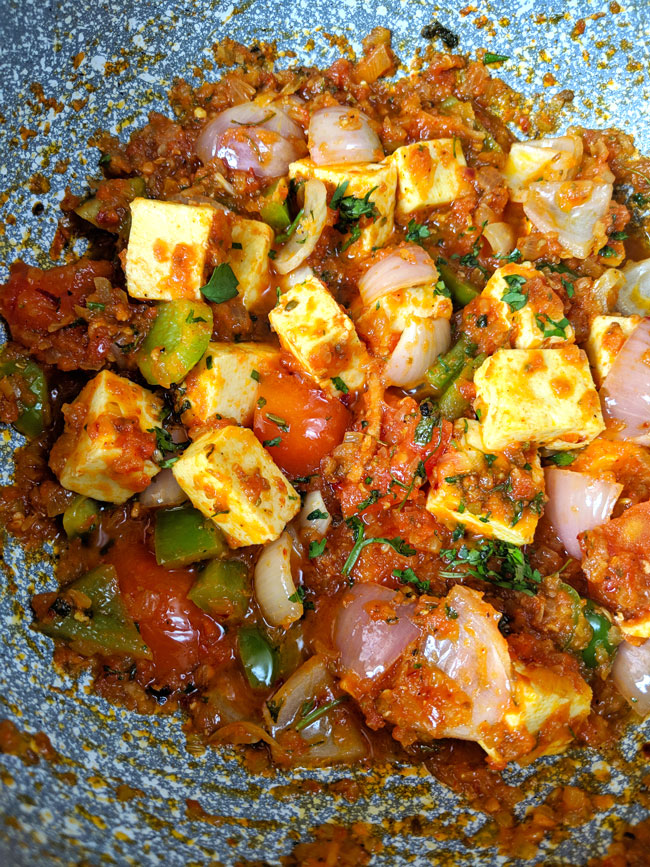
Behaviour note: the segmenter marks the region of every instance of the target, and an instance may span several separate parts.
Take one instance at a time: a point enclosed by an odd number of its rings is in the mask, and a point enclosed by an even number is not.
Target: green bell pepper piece
[[[584,663],[591,668],[595,668],[598,664],[598,657],[602,655],[599,651],[603,649],[610,657],[614,652],[617,646],[610,641],[610,632],[612,624],[608,617],[588,599],[582,611],[592,629],[592,637],[587,647],[583,649],[582,656]]]
[[[437,267],[441,277],[447,288],[450,291],[452,299],[457,305],[464,307],[481,293],[474,285],[460,277],[448,264],[438,260]]]
[[[275,232],[280,232],[288,227],[291,222],[291,218],[287,201],[288,191],[288,185],[286,179],[278,179],[263,192],[263,198],[264,202],[260,210],[260,215],[263,221],[273,228]]]
[[[462,370],[469,358],[473,357],[477,347],[469,339],[466,335],[462,334],[447,353],[439,356],[435,363],[426,373],[426,379],[433,395],[439,397],[451,382]]]
[[[173,507],[156,511],[154,538],[154,546],[157,563],[170,569],[179,568],[203,560],[221,557],[228,550],[223,533],[210,519],[204,517],[200,511],[188,506]]]
[[[63,527],[67,537],[70,539],[84,535],[90,532],[96,527],[100,513],[100,508],[97,502],[84,496],[78,495],[66,509],[63,515]]]
[[[152,659],[152,653],[142,639],[133,621],[128,614],[120,594],[117,574],[114,566],[102,565],[73,582],[65,590],[73,589],[86,595],[90,601],[90,608],[83,611],[76,610],[61,596],[52,608],[53,618],[44,622],[37,622],[36,629],[51,637],[66,640],[76,652],[88,656],[98,653],[106,655],[120,653],[139,658]],[[84,615],[82,619],[78,619],[80,613]]]
[[[28,358],[11,359],[4,351],[0,356],[0,378],[13,377],[13,385],[17,387],[20,395],[18,402],[19,416],[13,423],[14,428],[20,433],[29,438],[37,438],[49,424],[50,416],[49,394],[44,373],[39,364]]]
[[[267,688],[273,685],[276,678],[276,657],[272,648],[256,627],[246,627],[239,630],[238,647],[240,659],[249,683],[254,688]]]
[[[101,223],[98,219],[100,212],[106,209],[108,203],[99,196],[95,195],[86,200],[73,210],[80,217],[98,228],[106,230],[106,226]],[[128,179],[106,182],[114,185],[119,183],[120,187],[118,200],[126,206],[136,198],[146,196],[146,184],[143,178],[137,177]]]
[[[202,609],[210,614],[225,618],[230,621],[241,620],[245,615],[251,593],[247,567],[241,560],[214,560],[207,564],[195,581],[187,595],[189,599]]]
[[[203,356],[208,346],[212,332],[213,316],[211,308],[205,302],[186,299],[160,302],[154,323],[138,352],[136,359],[141,372],[149,384],[162,386],[166,388],[181,381]]]
[[[470,403],[463,395],[461,389],[462,382],[473,382],[474,373],[486,359],[486,354],[481,354],[468,360],[446,389],[440,398],[437,405],[442,417],[451,421],[462,417],[470,407]]]

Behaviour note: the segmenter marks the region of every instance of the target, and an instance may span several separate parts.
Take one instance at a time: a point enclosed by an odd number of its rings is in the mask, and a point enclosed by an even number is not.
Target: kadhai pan
[[[95,152],[87,152],[88,137],[100,127],[126,138],[151,109],[169,112],[165,94],[174,76],[192,77],[192,67],[213,60],[212,45],[225,35],[243,42],[277,40],[280,65],[298,62],[326,65],[338,56],[341,36],[357,48],[359,39],[377,25],[392,28],[395,51],[407,62],[424,43],[420,30],[434,18],[460,37],[459,51],[470,53],[480,46],[512,58],[498,74],[527,95],[549,96],[569,87],[576,97],[564,110],[562,125],[617,126],[634,135],[641,150],[650,151],[650,133],[642,115],[650,94],[647,20],[645,0],[625,4],[500,0],[460,14],[457,6],[403,0],[333,3],[322,0],[249,0],[238,7],[226,2],[114,3],[92,6],[65,0],[56,4],[5,0],[0,28],[0,136],[3,142],[0,170],[0,237],[2,276],[15,257],[45,266],[58,215],[57,205],[67,185],[79,194],[94,170]],[[52,549],[48,545],[39,557],[28,556],[10,539],[4,549],[4,572],[0,594],[0,718],[11,719],[26,736],[27,755],[0,755],[0,863],[15,867],[105,863],[147,865],[232,864],[248,860],[274,864],[322,823],[366,822],[378,844],[372,865],[524,863],[502,857],[484,843],[486,820],[428,774],[417,769],[315,770],[264,776],[247,771],[241,762],[211,751],[196,757],[187,752],[178,717],[141,717],[111,706],[87,691],[88,681],[63,679],[51,666],[52,643],[29,630],[31,594],[52,588]],[[616,763],[606,775],[600,755],[588,752],[506,771],[508,782],[523,784],[530,795],[521,807],[541,803],[554,785],[572,782],[613,797],[614,805],[574,828],[553,846],[544,843],[530,863],[581,864],[606,850],[616,823],[638,821],[648,815],[638,796],[645,771],[641,748],[650,731],[647,725],[627,735],[622,748],[628,764]],[[18,434],[2,441],[2,481],[9,482]],[[358,799],[341,797],[337,780],[356,780]],[[46,732],[53,751],[33,734]],[[188,811],[187,799],[201,804]]]

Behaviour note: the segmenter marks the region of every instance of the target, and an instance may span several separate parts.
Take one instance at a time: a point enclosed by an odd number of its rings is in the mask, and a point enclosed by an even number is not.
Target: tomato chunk
[[[258,405],[254,417],[254,431],[259,440],[266,446],[277,465],[291,476],[307,475],[318,469],[321,459],[341,443],[350,419],[350,414],[339,400],[329,396],[319,388],[295,374],[279,370],[264,376],[260,384]]]

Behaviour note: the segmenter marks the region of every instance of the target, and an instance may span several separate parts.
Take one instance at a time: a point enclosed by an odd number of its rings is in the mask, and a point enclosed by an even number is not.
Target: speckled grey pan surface
[[[327,63],[336,55],[324,33],[343,34],[353,43],[376,25],[392,27],[400,56],[407,60],[421,42],[419,30],[435,16],[461,36],[461,51],[483,46],[513,58],[499,72],[528,95],[571,87],[577,96],[564,125],[578,120],[600,125],[615,124],[634,133],[642,149],[650,150],[650,131],[644,118],[650,94],[650,17],[646,0],[622,3],[619,13],[610,15],[608,3],[508,0],[482,5],[462,17],[454,4],[393,0],[377,3],[348,0],[248,0],[237,9],[232,3],[182,0],[167,2],[4,0],[0,5],[0,202],[2,271],[17,256],[44,263],[57,219],[57,204],[67,184],[79,193],[95,167],[96,152],[86,150],[87,137],[100,126],[124,136],[151,108],[166,109],[165,93],[171,79],[211,56],[210,46],[220,38],[277,40],[280,48],[294,50],[301,61]],[[51,668],[51,642],[28,631],[30,594],[53,586],[47,551],[40,562],[27,563],[18,546],[10,543],[5,550],[8,571],[0,589],[0,718],[8,717],[27,732],[45,731],[62,757],[61,764],[27,767],[11,755],[0,756],[0,864],[13,867],[82,864],[157,865],[234,864],[241,859],[261,859],[272,865],[319,822],[368,821],[384,833],[385,848],[372,864],[503,864],[508,859],[480,846],[476,836],[486,819],[465,809],[457,797],[425,774],[376,775],[378,793],[354,802],[309,794],[278,797],[289,777],[254,777],[238,764],[211,751],[196,759],[186,752],[178,718],[143,718],[114,708],[88,694],[87,684],[62,680]],[[593,774],[600,757],[585,753],[565,774],[597,791],[615,794],[618,804],[595,820],[575,830],[553,852],[542,846],[535,864],[582,864],[608,847],[612,818],[636,820],[646,815],[634,798],[644,771],[642,761],[602,783]],[[529,803],[541,803],[558,777],[556,763],[549,759],[531,768],[509,772],[510,779],[528,779]],[[222,817],[215,825],[187,820],[185,798],[197,799],[208,813]],[[20,439],[7,437],[0,445],[2,481],[11,478],[11,452]],[[27,182],[38,171],[52,180],[49,193],[30,193]],[[42,107],[29,88],[39,81],[46,96],[61,102],[60,109]],[[624,754],[632,760],[649,731],[628,735]],[[325,782],[352,775],[349,770],[295,774]],[[420,833],[399,833],[399,819],[420,815]],[[137,788],[141,793],[126,802],[115,796],[120,783]],[[446,842],[450,824],[463,827],[466,843]],[[577,18],[587,18],[583,36],[571,38]],[[53,171],[61,158],[71,161],[63,174]],[[46,205],[41,216],[31,214],[37,201]],[[84,51],[84,58],[76,70],[72,58]],[[310,36],[316,47],[304,49]],[[38,133],[25,139],[25,129]]]

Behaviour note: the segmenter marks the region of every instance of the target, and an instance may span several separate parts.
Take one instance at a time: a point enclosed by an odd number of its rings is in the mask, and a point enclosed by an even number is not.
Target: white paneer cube
[[[350,392],[360,390],[364,386],[369,359],[366,348],[359,338],[350,318],[346,315],[321,281],[315,278],[309,278],[303,282],[292,287],[280,297],[278,303],[269,314],[269,320],[273,330],[277,333],[283,348],[292,354],[311,377],[324,389],[333,394],[341,393],[333,381],[336,377],[341,380]]]
[[[265,543],[279,538],[287,523],[300,511],[300,497],[264,449],[251,430],[236,426],[227,426],[218,430],[209,431],[198,438],[172,467],[176,479],[195,507],[217,524],[226,535],[228,543],[232,548]]]
[[[480,424],[476,420],[459,419],[454,424],[453,438],[450,445],[436,466],[426,505],[427,510],[442,523],[453,529],[460,523],[472,532],[518,545],[531,544],[538,520],[544,506],[544,477],[536,447],[529,444],[519,450],[510,449],[508,455],[499,452],[489,453],[482,441]]]
[[[587,717],[591,710],[592,689],[577,672],[566,671],[562,672],[541,665],[529,664],[513,659],[514,682],[513,696],[515,708],[506,713],[504,722],[513,733],[524,731],[535,737],[535,748],[526,757],[527,761],[546,755],[552,755],[563,751],[575,737],[574,731],[576,724]]]
[[[229,253],[229,263],[237,279],[239,296],[246,309],[250,311],[261,310],[264,306],[263,296],[269,285],[269,252],[275,236],[271,227],[260,221],[248,219],[232,214],[232,248]]]
[[[140,198],[136,198],[131,204],[131,227],[125,259],[125,270],[128,294],[135,298],[150,300],[201,299],[200,288],[203,284],[203,273],[214,209],[207,205],[191,205]]]
[[[365,308],[355,322],[358,333],[367,341],[375,355],[386,356],[392,351],[399,336],[410,324],[425,319],[440,319],[449,320],[453,311],[451,299],[440,293],[434,282],[425,286],[408,288],[382,296],[377,303]]]
[[[576,134],[557,138],[542,139],[525,142],[516,142],[512,144],[503,171],[513,201],[520,202],[524,201],[526,188],[530,183],[544,181],[558,181],[573,177],[581,161],[583,149],[582,140]]]
[[[600,386],[610,371],[616,357],[629,337],[641,321],[641,316],[597,316],[591,321],[589,335],[585,347],[592,369],[596,385]]]
[[[326,166],[316,166],[309,158],[292,163],[289,167],[289,177],[296,181],[305,181],[311,178],[320,179],[328,188],[328,202],[338,186],[347,183],[344,195],[362,199],[367,195],[376,208],[376,216],[373,221],[363,216],[359,224],[360,237],[346,249],[345,254],[351,257],[363,257],[368,255],[375,249],[383,246],[392,234],[394,226],[394,214],[397,180],[397,171],[391,163],[346,164]]]
[[[397,213],[401,215],[409,214],[420,208],[444,205],[466,195],[472,191],[465,159],[460,142],[456,139],[443,138],[427,141],[421,141],[398,148],[387,160],[396,166],[398,177]]]
[[[476,399],[474,407],[481,422],[483,442],[488,450],[501,450],[510,444],[518,442],[533,442],[553,450],[567,450],[586,445],[605,429],[599,397],[595,388],[585,353],[574,345],[567,345],[559,348],[533,350],[501,349],[486,360],[475,374]]]
[[[86,385],[73,403],[64,407],[65,425],[64,432],[54,445],[50,457],[50,465],[64,488],[101,501],[122,503],[135,493],[143,491],[160,469],[150,458],[142,458],[143,432],[150,441],[152,456],[156,445],[154,429],[160,426],[163,409],[162,401],[144,388],[105,369]]]
[[[280,349],[272,345],[251,343],[221,343],[211,342],[200,362],[190,371],[183,383],[183,393],[179,396],[180,405],[185,408],[182,414],[182,420],[192,436],[192,428],[196,428],[215,417],[229,418],[243,425],[249,425],[252,421],[259,390],[259,384],[268,371],[279,361]]]
[[[487,309],[488,324],[496,317],[510,332],[510,344],[513,348],[522,349],[549,348],[556,345],[573,343],[575,336],[573,328],[565,316],[562,301],[552,289],[546,277],[527,263],[508,263],[494,272],[480,295],[485,303],[480,309]]]

